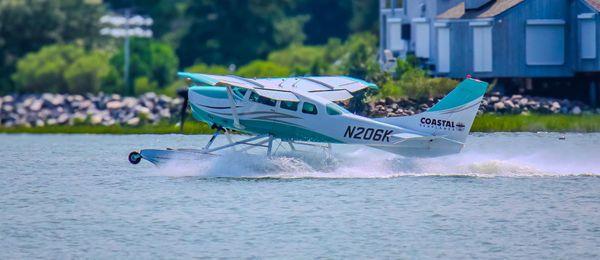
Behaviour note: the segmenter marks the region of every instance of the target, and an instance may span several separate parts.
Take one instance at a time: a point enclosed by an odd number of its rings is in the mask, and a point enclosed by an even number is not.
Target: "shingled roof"
[[[586,2],[597,11],[600,11],[600,0],[585,0],[585,2]]]
[[[525,0],[496,0],[484,5],[480,8],[472,10],[465,10],[465,3],[463,2],[451,8],[437,17],[439,19],[466,19],[489,18],[494,17],[506,11],[524,1]],[[586,1],[600,3],[600,0],[588,0]]]

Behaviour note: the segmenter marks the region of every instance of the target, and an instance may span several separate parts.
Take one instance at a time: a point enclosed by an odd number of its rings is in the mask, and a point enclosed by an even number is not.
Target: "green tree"
[[[293,6],[293,0],[249,0],[245,1],[229,0],[212,1],[208,0],[191,1],[187,13],[190,20],[190,28],[183,37],[176,52],[181,59],[181,65],[187,66],[200,62],[211,64],[243,64],[257,58],[264,58],[270,51],[286,46],[290,43],[303,39],[302,24],[306,19],[288,15],[286,11]]]
[[[304,14],[310,17],[303,28],[307,38],[307,44],[324,44],[331,38],[335,38],[346,39],[350,32],[349,23],[352,16],[352,1],[327,0],[301,0],[294,11],[299,14]]]
[[[292,73],[296,75],[319,74],[327,69],[320,69],[327,66],[323,63],[324,59],[325,48],[321,46],[308,46],[293,44],[286,48],[278,51],[271,52],[268,57],[268,61],[287,67],[291,68]]]
[[[290,76],[291,72],[289,68],[272,62],[266,61],[258,60],[250,63],[240,68],[237,72],[237,74],[243,77],[285,77]]]
[[[56,44],[44,47],[37,52],[28,54],[17,62],[17,71],[11,76],[19,92],[36,92],[81,93],[96,92],[100,90],[105,79],[110,73],[112,69],[109,64],[110,55],[102,51],[96,51],[86,52],[84,48],[73,44],[69,45]]]
[[[14,71],[17,60],[26,54],[38,50],[43,46],[55,43],[67,43],[77,40],[89,46],[93,45],[99,38],[99,26],[97,22],[104,9],[101,1],[83,0],[58,0],[54,1],[44,0],[2,0],[0,4],[0,92],[11,91],[9,77]]]
[[[16,85],[19,92],[59,92],[64,93],[68,91],[66,80],[63,76],[64,71],[79,58],[85,54],[84,49],[73,45],[51,45],[41,49],[40,51],[28,54],[17,62],[17,71],[13,74],[12,78]]]
[[[365,0],[352,0],[352,16],[349,22],[349,27],[351,31],[355,33],[362,32],[366,31],[374,34],[378,33],[379,29],[379,1]],[[401,3],[403,1],[397,1]]]
[[[373,33],[378,33],[379,11],[379,1],[371,0],[347,0],[343,1],[335,0],[298,0],[299,2],[291,12],[294,15],[306,15],[310,17],[303,28],[306,35],[306,44],[325,44],[331,38],[347,39],[352,34],[367,31]]]
[[[178,65],[178,60],[172,48],[168,45],[155,40],[145,39],[132,39],[130,49],[131,50],[130,57],[130,84],[134,84],[135,79],[139,77],[147,77],[151,84],[162,88],[168,85],[175,79]],[[121,49],[112,59],[111,63],[117,68],[121,70],[124,66],[124,53]],[[134,93],[125,93],[130,95]]]
[[[72,64],[68,66],[64,72],[64,78],[67,84],[69,93],[76,93],[80,94],[89,93],[95,93],[100,91],[107,77],[115,68],[111,66],[109,62],[111,56],[107,53],[102,51],[94,51],[86,55],[82,56],[75,60]]]
[[[340,70],[344,73],[350,76],[371,81],[376,81],[376,78],[380,76],[380,66],[376,59],[377,55],[377,38],[372,34],[368,33],[354,34],[347,40],[342,48],[344,52],[341,56],[339,66]]]
[[[225,66],[215,65],[210,66],[203,63],[199,63],[184,69],[184,71],[189,72],[196,73],[213,74],[222,75],[229,74],[232,72],[227,68]]]
[[[156,92],[158,88],[158,85],[153,81],[149,80],[149,78],[148,78],[144,76],[140,77],[137,77],[134,82],[134,84],[135,94],[138,95],[143,94],[149,92]]]

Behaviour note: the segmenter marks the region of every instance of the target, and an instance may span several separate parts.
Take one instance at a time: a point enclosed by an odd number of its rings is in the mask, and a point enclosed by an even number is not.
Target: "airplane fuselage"
[[[381,146],[392,145],[397,139],[393,135],[397,133],[410,133],[410,130],[377,121],[350,113],[331,101],[312,95],[304,95],[300,92],[296,93],[301,102],[276,101],[258,97],[250,90],[234,89],[234,95],[235,110],[242,128],[235,125],[231,103],[228,99],[226,88],[221,87],[202,86],[204,87],[192,87],[189,92],[190,106],[194,117],[209,124],[215,124],[222,127],[252,134],[267,134],[283,140],[334,143],[348,143]]]

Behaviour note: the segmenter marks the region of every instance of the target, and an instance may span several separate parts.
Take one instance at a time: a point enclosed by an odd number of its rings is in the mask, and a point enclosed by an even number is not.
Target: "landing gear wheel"
[[[129,154],[128,159],[131,164],[137,164],[141,161],[142,157],[137,151],[134,151]]]

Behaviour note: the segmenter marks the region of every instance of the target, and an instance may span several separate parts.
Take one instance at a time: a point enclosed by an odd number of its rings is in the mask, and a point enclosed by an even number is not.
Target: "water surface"
[[[334,160],[326,160],[324,154],[315,148],[309,153],[288,153],[282,145],[279,151],[282,156],[267,161],[258,153],[247,155],[229,154],[192,165],[170,164],[163,168],[157,168],[148,163],[130,165],[125,157],[131,150],[141,148],[200,147],[208,140],[207,136],[161,135],[0,135],[0,258],[174,258],[207,257],[311,258],[320,257],[349,258],[600,258],[600,134],[566,134],[562,141],[559,134],[472,134],[463,153],[445,157],[425,159],[404,158],[360,146],[334,146]]]

